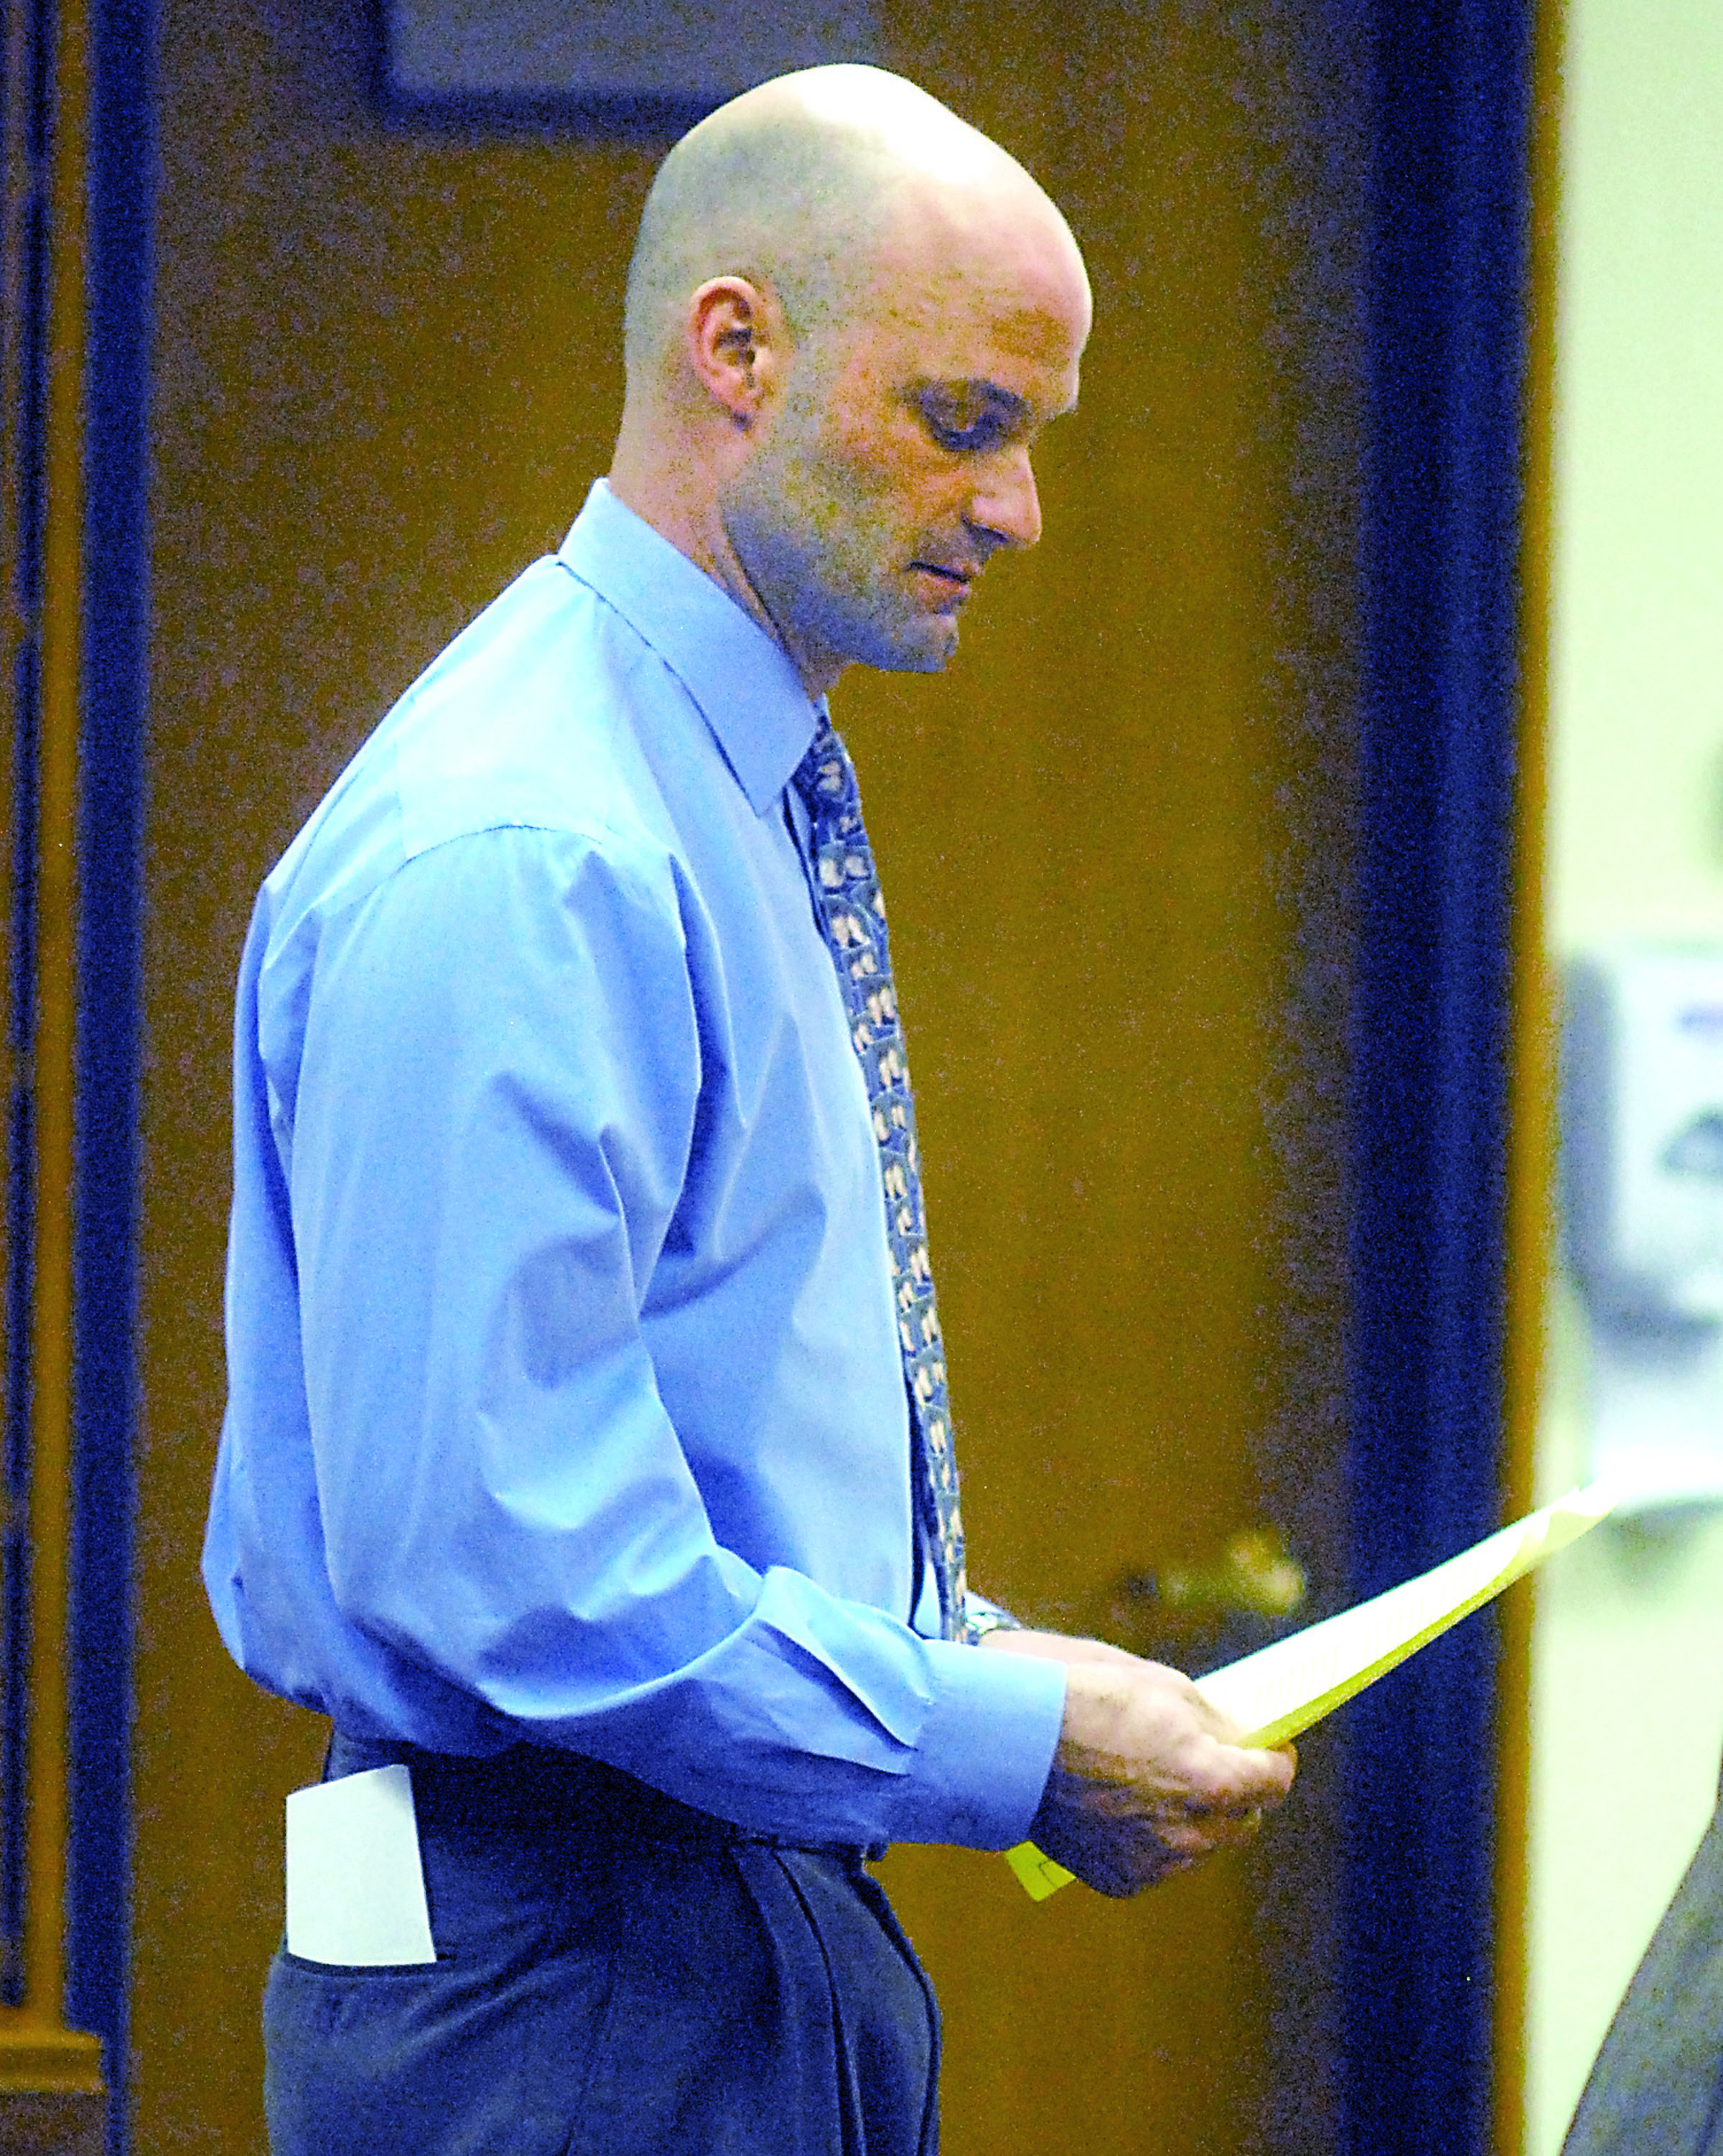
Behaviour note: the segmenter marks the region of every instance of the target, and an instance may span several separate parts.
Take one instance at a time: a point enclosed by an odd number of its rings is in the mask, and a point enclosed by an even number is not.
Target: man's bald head
[[[679,141],[659,172],[645,207],[628,278],[624,335],[630,398],[654,398],[664,366],[680,354],[690,296],[709,280],[734,275],[773,291],[798,344],[840,324],[866,294],[884,246],[906,221],[937,205],[947,216],[977,203],[1052,223],[1064,234],[1064,219],[1036,183],[1010,155],[914,85],[877,68],[832,64],[777,78],[730,101]]]
[[[1016,161],[917,89],[877,69],[814,69],[759,86],[711,116],[671,151],[648,202],[628,287],[627,317],[628,395],[609,480],[615,495],[721,584],[788,652],[811,693],[822,693],[849,664],[931,670],[956,648],[957,614],[992,553],[1034,543],[1041,522],[1029,454],[1043,428],[1074,404],[1090,305],[1081,258],[1059,213]]]

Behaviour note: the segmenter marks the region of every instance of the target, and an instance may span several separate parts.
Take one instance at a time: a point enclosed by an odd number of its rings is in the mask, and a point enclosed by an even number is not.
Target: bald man
[[[256,1681],[332,1717],[326,1784],[295,1801],[287,1938],[266,1989],[267,2102],[276,2156],[592,2150],[610,2156],[926,2156],[936,2145],[937,2017],[928,1984],[864,1861],[896,1839],[1003,1848],[1028,1835],[1103,1892],[1126,1895],[1248,1834],[1290,1783],[1290,1756],[1244,1751],[1182,1676],[1099,1645],[1024,1631],[967,1588],[902,1053],[870,855],[824,698],[849,665],[936,670],[990,557],[1038,538],[1033,445],[1075,402],[1090,302],[1080,255],[1059,212],[1015,162],[912,86],[872,69],[827,68],[762,85],[704,121],[668,157],[646,207],[627,296],[627,398],[614,458],[558,554],[529,568],[431,668],[374,734],[263,887],[239,982],[227,1411],[204,1569],[228,1647]]]

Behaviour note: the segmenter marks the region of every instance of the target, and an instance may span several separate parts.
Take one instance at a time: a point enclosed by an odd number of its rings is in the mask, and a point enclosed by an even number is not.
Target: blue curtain
[[[1351,1588],[1367,1596],[1446,1558],[1500,1524],[1505,1154],[1518,671],[1517,567],[1527,276],[1532,0],[1374,0],[1366,11],[1372,66],[1367,285],[1369,388],[1355,1031]],[[1496,1632],[1485,1616],[1474,1619],[1357,1702],[1346,1722],[1342,1969],[1346,2145],[1352,2156],[1480,2156],[1490,2143]]]

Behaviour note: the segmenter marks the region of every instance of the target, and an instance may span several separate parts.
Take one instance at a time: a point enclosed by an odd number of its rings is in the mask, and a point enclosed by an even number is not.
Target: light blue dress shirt
[[[879,1173],[863,1083],[785,794],[818,716],[782,651],[732,600],[598,483],[560,553],[530,567],[427,671],[363,747],[263,887],[244,951],[236,1018],[235,1180],[227,1296],[229,1386],[203,1568],[224,1640],[250,1676],[357,1734],[482,1755],[524,1738],[586,1753],[748,1829],[810,1839],[1007,1845],[1027,1833],[1058,1740],[1063,1666],[924,1637],[910,1620],[923,1570],[913,1543],[906,1403],[893,1321]]]

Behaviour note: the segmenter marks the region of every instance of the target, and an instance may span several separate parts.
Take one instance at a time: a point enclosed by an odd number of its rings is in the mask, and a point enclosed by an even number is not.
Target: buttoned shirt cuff
[[[980,1651],[967,1645],[933,1641],[926,1648],[938,1688],[890,1825],[894,1840],[953,1844],[991,1851],[1012,1847],[1028,1835],[1050,1772],[1064,1717],[1066,1673],[1064,1663],[1044,1657]]]

